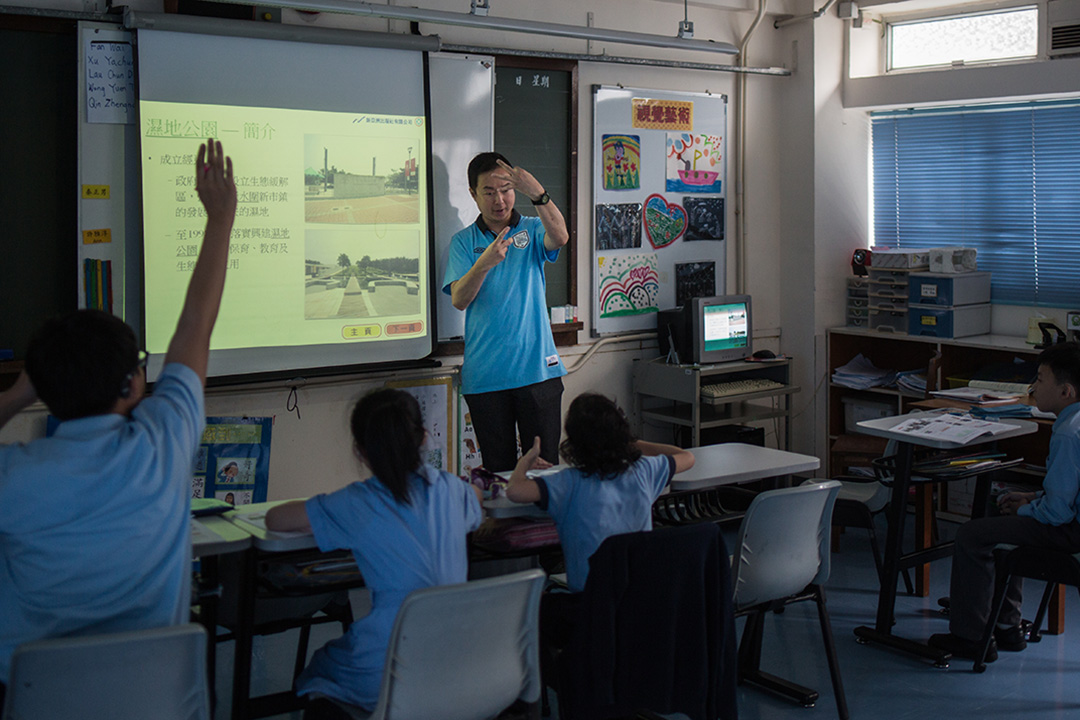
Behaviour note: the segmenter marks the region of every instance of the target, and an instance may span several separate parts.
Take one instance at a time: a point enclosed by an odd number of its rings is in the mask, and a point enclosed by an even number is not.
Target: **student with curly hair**
[[[571,403],[565,422],[566,438],[559,447],[562,457],[571,467],[543,478],[529,479],[525,473],[533,468],[540,454],[540,439],[536,438],[532,447],[517,463],[507,490],[508,498],[518,502],[535,502],[554,518],[565,557],[569,590],[576,593],[583,591],[589,569],[588,560],[608,536],[652,529],[652,504],[667,486],[674,474],[691,469],[695,458],[689,451],[674,446],[635,439],[624,415],[615,403],[600,394],[588,393],[579,396]]]

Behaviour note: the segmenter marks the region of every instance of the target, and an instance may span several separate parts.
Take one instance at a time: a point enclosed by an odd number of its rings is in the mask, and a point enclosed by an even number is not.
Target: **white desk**
[[[817,457],[759,446],[740,443],[726,443],[689,449],[696,459],[694,467],[673,477],[670,485],[672,492],[697,490],[724,485],[738,484],[758,480],[779,477],[795,473],[816,471],[821,463]]]
[[[249,534],[255,549],[270,552],[285,552],[316,548],[317,544],[311,532],[276,532],[267,530],[263,521],[267,511],[274,506],[288,501],[270,501],[240,506],[237,510],[226,513],[223,517],[233,524]]]
[[[238,552],[248,549],[252,543],[252,536],[247,530],[220,516],[205,516],[191,519],[191,536],[193,557],[200,558]]]
[[[803,472],[811,472],[820,468],[820,460],[813,456],[741,443],[726,443],[689,449],[695,457],[695,466],[688,471],[675,475],[670,484],[670,491],[675,492],[698,490],[725,485],[738,484]],[[493,500],[484,500],[483,507],[490,517],[498,518],[535,516],[542,517],[547,515],[532,503],[515,503],[504,496]]]
[[[870,641],[932,660],[938,667],[947,667],[951,655],[944,651],[892,634],[895,607],[897,578],[902,568],[923,566],[927,562],[952,555],[952,542],[944,543],[903,554],[902,547],[908,492],[910,486],[915,445],[944,450],[967,448],[1036,432],[1038,427],[1035,422],[1016,419],[1005,419],[998,421],[1013,427],[996,435],[984,435],[964,444],[896,433],[892,428],[914,416],[933,414],[920,412],[859,422],[858,426],[863,433],[898,441],[897,454],[888,517],[889,519],[875,627],[860,626],[855,629],[856,636],[863,642]],[[976,493],[976,508],[981,507],[980,499],[985,502],[985,491]]]

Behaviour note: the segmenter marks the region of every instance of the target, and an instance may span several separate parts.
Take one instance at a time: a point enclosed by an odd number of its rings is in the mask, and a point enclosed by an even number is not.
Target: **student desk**
[[[252,546],[252,536],[245,530],[220,516],[206,516],[191,519],[192,556],[201,560],[199,585],[197,589],[199,608],[198,619],[210,635],[211,640],[207,645],[207,665],[211,686],[215,677],[216,657],[216,645],[213,639],[216,632],[218,615],[217,608],[221,592],[218,569],[218,556],[226,554],[245,551]]]
[[[1000,421],[1014,428],[994,436],[982,436],[966,444],[916,437],[895,432],[891,429],[911,416],[903,415],[864,421],[857,423],[863,433],[898,441],[896,466],[893,480],[888,517],[888,530],[875,627],[859,626],[854,631],[860,642],[875,642],[934,661],[935,665],[945,667],[952,656],[947,652],[892,634],[897,582],[901,568],[920,566],[930,561],[951,555],[952,543],[943,543],[907,554],[901,552],[906,513],[906,503],[911,481],[915,445],[943,450],[963,449],[1036,432],[1037,426],[1031,421],[1008,419]]]
[[[816,471],[820,466],[820,460],[813,456],[741,443],[726,443],[689,449],[695,457],[695,466],[688,471],[675,475],[669,486],[671,492],[691,491],[778,477],[795,473]],[[515,503],[504,497],[483,502],[486,513],[491,517],[497,518],[547,515],[530,503]]]

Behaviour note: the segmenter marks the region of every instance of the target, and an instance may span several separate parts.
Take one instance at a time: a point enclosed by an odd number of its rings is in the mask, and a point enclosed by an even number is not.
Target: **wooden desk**
[[[695,466],[688,471],[675,475],[669,486],[671,492],[691,491],[726,485],[737,484],[789,475],[795,473],[816,471],[820,466],[820,460],[813,456],[741,443],[726,443],[689,449],[695,457]],[[532,503],[516,503],[504,497],[484,501],[483,506],[489,516],[497,518],[546,515]]]
[[[951,655],[945,651],[892,634],[898,576],[902,568],[919,566],[939,558],[951,555],[952,542],[916,550],[906,555],[901,552],[906,513],[905,506],[911,481],[915,445],[944,450],[968,448],[994,441],[1036,433],[1036,424],[1030,421],[1009,419],[1000,421],[1014,428],[995,436],[983,436],[965,444],[911,436],[892,431],[893,427],[907,420],[911,416],[899,416],[859,422],[860,429],[867,434],[897,441],[898,447],[888,517],[888,530],[875,627],[860,626],[855,629],[855,634],[861,641],[878,643],[934,661],[936,666],[947,667]]]

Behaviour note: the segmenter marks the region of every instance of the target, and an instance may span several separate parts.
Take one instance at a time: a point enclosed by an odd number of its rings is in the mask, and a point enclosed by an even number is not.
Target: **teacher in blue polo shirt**
[[[551,463],[558,462],[563,365],[555,348],[546,306],[544,264],[557,260],[559,249],[569,241],[565,220],[541,184],[529,171],[511,165],[500,153],[486,152],[475,156],[468,166],[469,190],[481,213],[474,223],[452,237],[443,288],[456,308],[466,312],[464,360],[462,370],[463,393],[469,406],[485,467],[493,471],[513,470],[516,460],[515,426],[523,448],[531,447],[535,437],[541,437],[541,457]],[[514,208],[517,191],[530,198],[539,217],[524,217]]]

